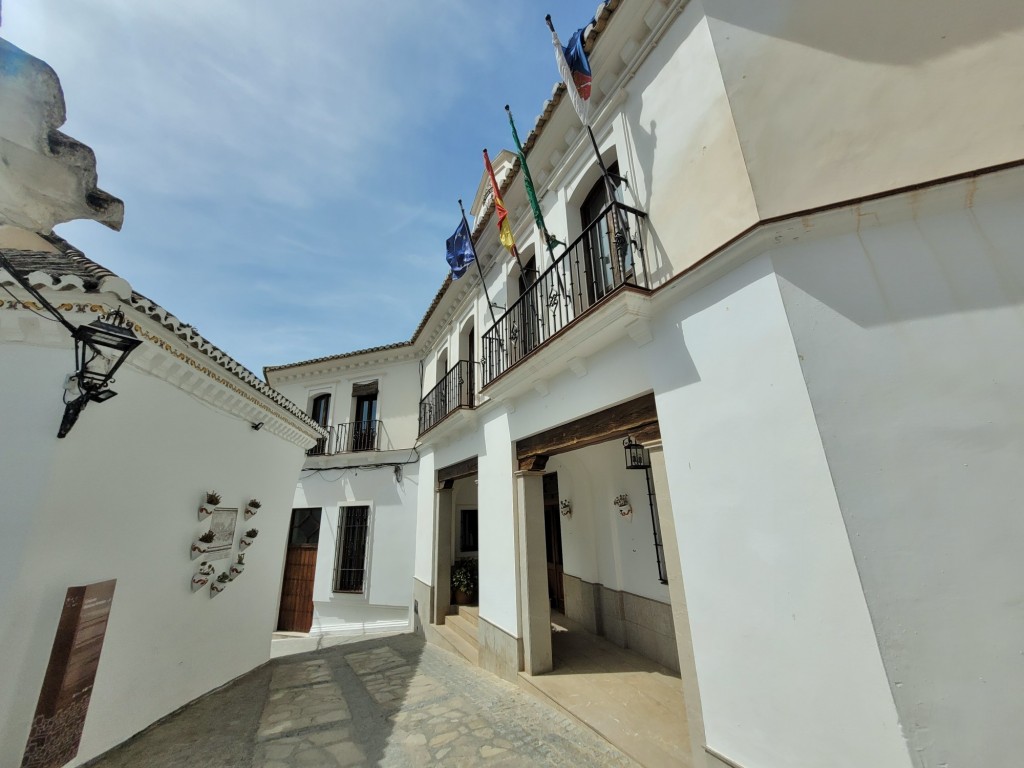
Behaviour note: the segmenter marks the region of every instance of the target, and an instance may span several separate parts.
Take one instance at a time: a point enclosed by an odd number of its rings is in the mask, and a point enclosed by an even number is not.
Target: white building
[[[895,766],[1014,765],[1024,746],[1017,720],[1024,704],[1024,671],[1020,663],[1024,592],[1016,471],[1024,452],[1024,424],[1014,395],[1024,384],[1024,363],[1014,344],[1023,337],[1024,107],[1014,96],[1024,63],[1024,7],[1001,0],[839,4],[801,0],[634,0],[603,3],[587,38],[594,75],[591,122],[604,162],[627,179],[610,208],[588,135],[559,87],[525,144],[549,229],[570,244],[549,255],[530,214],[515,160],[496,157],[523,264],[536,261],[537,283],[499,246],[487,194],[477,195],[475,239],[489,294],[503,313],[493,322],[475,270],[443,287],[404,359],[423,362],[412,604],[427,638],[448,643],[451,563],[460,555],[464,521],[475,514],[479,580],[478,664],[509,679],[552,669],[550,605],[610,639],[680,670],[694,766]],[[664,561],[656,544],[644,473],[626,470],[622,439],[628,436],[648,446]],[[345,404],[354,375],[341,370],[336,385]],[[318,373],[298,401],[329,380]]]
[[[56,74],[44,64],[0,39],[0,251],[17,275],[0,269],[0,490],[0,739],[0,766],[21,766],[69,587],[116,580],[103,646],[74,765],[90,760],[190,701],[267,661],[275,623],[293,483],[306,451],[322,433],[303,412],[173,315],[132,290],[131,286],[50,233],[54,224],[76,218],[94,218],[119,229],[122,203],[98,189],[92,151],[56,130],[64,121],[64,100]],[[122,309],[141,344],[116,373],[114,399],[89,404],[64,440],[56,437],[64,415],[65,380],[76,371],[75,347],[70,334],[22,284],[23,279],[72,326],[85,326],[111,310]],[[225,573],[236,557],[243,530],[257,528],[260,534],[246,553],[244,572],[213,600],[209,584],[193,592],[192,580],[202,559],[190,560],[190,547],[212,523],[198,520],[199,502],[210,489],[222,495],[216,520],[232,520],[233,532],[226,527],[219,559],[207,553],[215,573]],[[254,497],[263,503],[257,517],[243,520],[242,508]],[[75,729],[62,720],[54,728],[68,739]],[[72,720],[86,713],[61,709]]]
[[[295,492],[278,630],[309,632],[316,635],[410,630],[410,589],[414,556],[415,508],[419,479],[416,447],[419,367],[412,342],[265,369],[267,380],[287,397],[306,406],[308,414],[328,432],[308,452]]]

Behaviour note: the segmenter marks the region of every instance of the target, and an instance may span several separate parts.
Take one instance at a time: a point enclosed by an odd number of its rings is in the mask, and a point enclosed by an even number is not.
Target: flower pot
[[[199,573],[193,575],[191,582],[191,588],[193,592],[197,591],[210,582],[209,581],[209,576]]]
[[[198,539],[192,542],[190,554],[192,561],[209,550],[210,544],[205,542],[199,541]]]
[[[225,582],[213,581],[211,584],[211,597],[214,597],[222,592],[226,589],[227,583]]]
[[[458,588],[455,592],[455,604],[460,606],[469,605],[472,598],[471,594],[464,591]]]
[[[239,543],[239,551],[245,551],[255,540],[247,537],[243,536]]]
[[[251,518],[257,514],[259,510],[256,508],[251,508],[253,507],[246,506],[244,510],[244,519],[247,520]]]
[[[212,576],[215,572],[215,568],[210,562],[202,561],[198,570],[198,574],[204,576]]]
[[[214,505],[203,502],[200,506],[198,510],[198,517],[199,521],[209,518],[213,514],[214,510]]]
[[[229,575],[232,581],[243,572],[245,567],[245,563],[235,563],[230,566],[229,571]]]

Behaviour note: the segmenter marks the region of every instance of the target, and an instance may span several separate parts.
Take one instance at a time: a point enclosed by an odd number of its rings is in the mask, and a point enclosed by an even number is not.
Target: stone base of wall
[[[413,583],[413,605],[412,626],[413,632],[421,636],[424,636],[423,624],[430,622],[432,608],[433,588],[429,585],[422,582],[414,578]]]
[[[567,618],[579,623],[588,631],[602,636],[620,647],[628,648],[678,673],[680,666],[670,605],[622,591],[614,590],[599,584],[591,583],[565,573],[563,579]]]
[[[484,669],[510,682],[517,683],[519,671],[523,669],[524,657],[522,639],[514,637],[480,616],[478,633],[479,649],[479,666]]]

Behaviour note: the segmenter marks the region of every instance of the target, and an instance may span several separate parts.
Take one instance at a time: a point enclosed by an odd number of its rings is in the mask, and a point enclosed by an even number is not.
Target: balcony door
[[[626,280],[632,269],[631,258],[626,265],[615,251],[614,243],[616,227],[614,210],[605,211],[610,202],[604,177],[598,179],[581,206],[580,217],[586,234],[583,240],[587,306],[594,304]],[[613,180],[615,199],[621,201],[621,189],[619,182],[617,163],[613,163],[608,170]]]
[[[352,429],[351,446],[351,451],[364,451],[377,450],[377,408],[378,388],[377,381],[365,384],[358,384],[353,386],[354,412]]]

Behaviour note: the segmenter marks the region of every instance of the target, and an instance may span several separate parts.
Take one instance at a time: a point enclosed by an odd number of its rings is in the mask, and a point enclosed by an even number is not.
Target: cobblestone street
[[[127,743],[89,764],[91,768],[262,768],[373,766],[632,766],[636,764],[589,731],[515,687],[411,635],[397,635],[278,659],[170,716]]]

